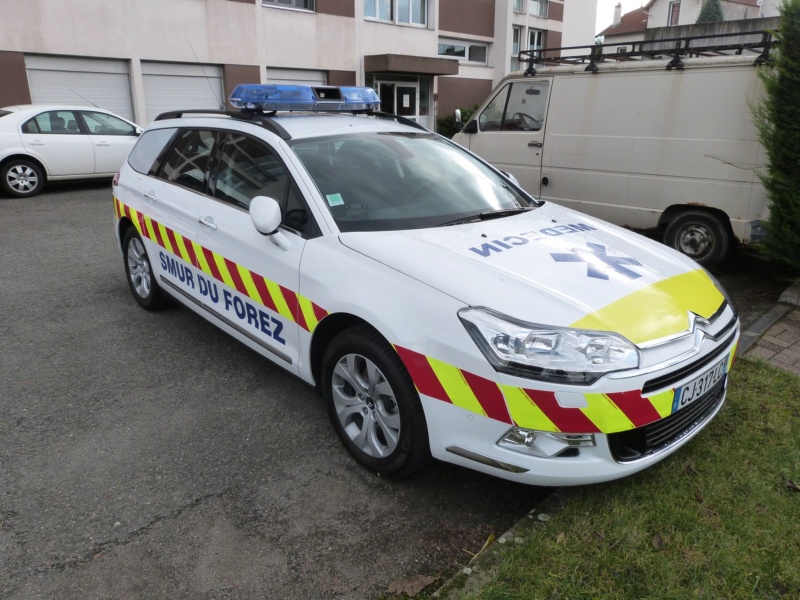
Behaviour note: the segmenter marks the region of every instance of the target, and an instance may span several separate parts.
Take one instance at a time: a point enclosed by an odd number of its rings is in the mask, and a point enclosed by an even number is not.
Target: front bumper
[[[638,472],[658,462],[681,447],[700,432],[720,410],[725,400],[729,370],[738,340],[738,321],[731,310],[726,327],[719,327],[717,340],[711,333],[703,333],[699,352],[683,361],[668,361],[668,367],[661,369],[649,367],[623,377],[606,377],[589,387],[569,386],[568,394],[605,399],[612,412],[618,397],[629,403],[624,408],[629,412],[636,402],[647,403],[652,399],[662,417],[640,425],[623,428],[605,427],[602,418],[586,422],[600,427],[592,430],[559,429],[565,433],[594,434],[595,445],[578,447],[545,458],[501,447],[497,443],[509,430],[512,425],[424,395],[422,399],[431,434],[431,451],[436,458],[507,479],[529,484],[555,486],[578,485],[608,481]],[[685,386],[711,370],[723,360],[727,360],[726,374],[690,404],[679,410],[677,400]],[[518,386],[531,388],[533,381],[504,379],[499,386],[506,391]],[[561,395],[567,386],[552,387],[550,394]],[[576,411],[592,415],[590,407],[562,409]],[[661,346],[657,351],[661,357],[670,354]],[[609,417],[605,423],[620,423],[620,419]],[[531,404],[535,403],[533,395],[529,395]],[[514,420],[514,425],[526,426]]]

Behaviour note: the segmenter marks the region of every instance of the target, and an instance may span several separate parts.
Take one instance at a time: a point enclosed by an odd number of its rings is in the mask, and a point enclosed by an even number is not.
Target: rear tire
[[[45,178],[43,172],[39,166],[30,161],[22,159],[12,158],[1,167],[0,172],[0,184],[5,192],[14,197],[29,197],[37,195],[43,187]]]
[[[131,291],[136,301],[147,310],[156,310],[162,308],[166,302],[166,296],[158,284],[141,237],[132,225],[126,230],[123,240],[123,251],[126,274]]]
[[[664,236],[664,243],[669,246],[688,256],[707,269],[711,269],[720,263],[726,257],[730,247],[730,235],[727,227],[715,214],[704,211],[686,211],[676,216],[667,226]]]
[[[430,460],[427,426],[418,393],[400,358],[390,345],[371,327],[363,325],[345,330],[336,337],[326,349],[322,364],[321,391],[333,426],[346,448],[360,464],[379,474],[396,478],[407,476],[423,468]]]

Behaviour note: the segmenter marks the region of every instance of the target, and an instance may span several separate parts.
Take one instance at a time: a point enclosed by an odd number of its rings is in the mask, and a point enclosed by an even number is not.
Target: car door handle
[[[110,146],[110,144],[106,141],[99,141],[101,142],[97,142],[96,145],[101,146]]]
[[[217,227],[213,220],[213,218],[209,216],[210,217],[202,217],[198,218],[198,223],[212,230],[217,230]]]
[[[145,198],[151,201],[156,201],[156,197],[154,193],[155,192],[147,192],[143,194]]]
[[[534,141],[532,141],[528,143],[529,148],[530,147],[537,147],[541,148],[543,146],[542,142]]]
[[[40,140],[31,140],[33,141],[29,142],[30,145],[39,146],[43,146],[44,144],[44,142]]]

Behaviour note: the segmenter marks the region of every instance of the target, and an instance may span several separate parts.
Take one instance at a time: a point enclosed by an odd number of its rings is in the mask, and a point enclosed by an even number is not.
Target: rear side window
[[[163,153],[176,131],[176,127],[166,129],[157,129],[144,132],[132,150],[128,158],[128,164],[137,172],[148,175],[152,175],[157,168],[159,156]]]
[[[164,162],[161,171],[161,176],[166,180],[200,193],[205,193],[207,182],[210,161],[213,154],[216,141],[216,132],[205,130],[184,130],[178,139]]]
[[[7,115],[12,114],[11,111],[8,111],[0,110],[0,118]]]
[[[23,133],[40,134],[75,135],[81,134],[76,115],[73,111],[49,111],[40,114],[23,124],[22,129]]]

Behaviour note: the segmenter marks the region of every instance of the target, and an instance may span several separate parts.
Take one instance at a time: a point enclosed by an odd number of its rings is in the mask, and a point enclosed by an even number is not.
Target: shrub
[[[767,168],[758,174],[768,193],[770,216],[766,226],[768,234],[765,243],[765,251],[770,257],[800,270],[800,167],[800,117],[797,112],[800,105],[800,79],[797,75],[800,71],[800,0],[784,0],[780,8],[780,28],[777,52],[772,53],[768,66],[760,67],[759,74],[765,85],[765,97],[753,109],[761,143],[767,153]]]

